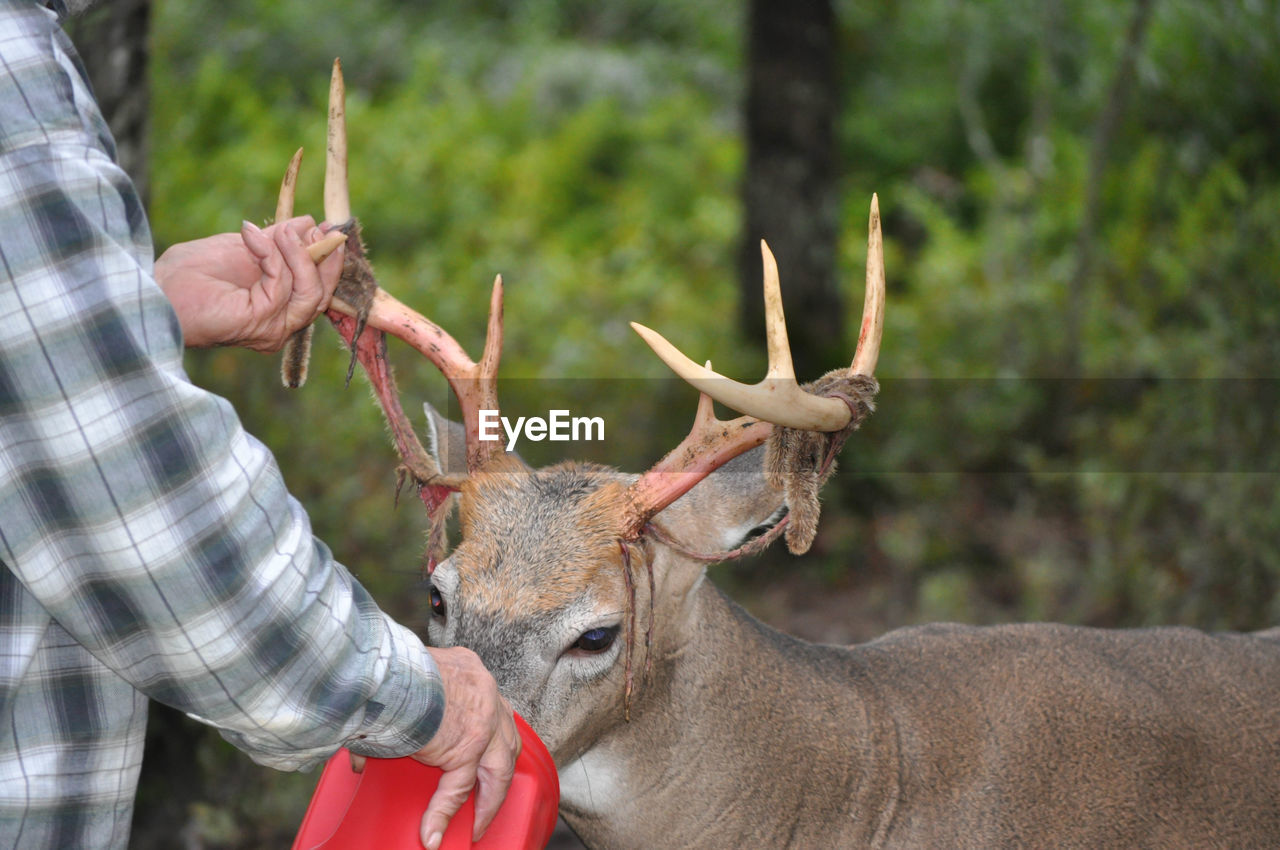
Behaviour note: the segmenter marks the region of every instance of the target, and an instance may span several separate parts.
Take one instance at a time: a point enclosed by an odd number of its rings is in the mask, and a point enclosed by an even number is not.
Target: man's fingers
[[[282,228],[274,225],[265,231],[250,222],[246,221],[242,224],[241,235],[247,249],[257,262],[261,275],[259,286],[271,305],[282,304],[282,297],[287,302],[288,293],[292,286],[292,280],[284,277],[286,263],[279,247],[279,234]]]
[[[345,253],[345,245],[340,245],[320,262],[317,266],[322,292],[322,296],[317,309],[317,314],[327,310],[343,270]],[[313,228],[305,241],[310,244],[324,238],[325,234],[318,228]]]
[[[306,252],[300,235],[293,226],[296,220],[292,220],[285,226],[277,227],[274,235],[276,244],[292,276],[290,283],[290,290],[285,294],[288,299],[291,314],[304,314],[307,321],[315,317],[320,300],[324,295],[316,265]]]
[[[272,247],[271,240],[261,228],[246,219],[242,224],[241,235],[246,247],[255,258],[260,262],[267,259],[272,254]]]
[[[437,850],[443,839],[444,832],[449,822],[462,806],[476,783],[476,765],[468,764],[443,773],[423,817],[420,835],[423,845],[429,850]]]
[[[342,271],[343,259],[342,245],[318,264],[312,259],[305,246],[325,237],[309,215],[287,221],[280,227],[275,237],[281,253],[292,274],[289,308],[289,327],[304,325],[315,319],[327,308]]]
[[[505,699],[499,696],[501,707],[497,719],[497,729],[480,761],[476,799],[476,815],[473,841],[479,839],[492,821],[504,800],[515,773],[516,761],[522,749],[523,742],[517,730],[510,705]]]
[[[515,772],[515,761],[519,745],[518,736],[514,747],[510,740],[501,740],[505,736],[499,735],[491,743],[480,763],[475,804],[475,819],[472,840],[479,840],[496,815],[507,794]]]
[[[428,744],[413,755],[420,761],[447,768],[424,816],[421,834],[427,847],[435,847],[433,837],[442,836],[449,817],[456,812],[472,789],[477,789],[475,835],[481,834],[493,819],[510,786],[520,742],[510,708],[498,691],[496,682],[473,652],[460,648],[428,650],[435,660],[445,687],[446,707],[441,726]]]

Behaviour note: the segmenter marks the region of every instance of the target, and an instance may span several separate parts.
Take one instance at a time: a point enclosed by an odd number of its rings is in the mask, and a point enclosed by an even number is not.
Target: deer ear
[[[464,426],[443,416],[429,403],[424,403],[423,407],[427,422],[428,452],[433,456],[445,476],[466,476],[468,472],[466,461],[466,436]]]
[[[671,538],[689,550],[709,553],[731,550],[776,524],[785,513],[783,493],[766,482],[763,472],[764,446],[745,453],[727,463],[701,481],[687,493],[655,516],[652,521]]]

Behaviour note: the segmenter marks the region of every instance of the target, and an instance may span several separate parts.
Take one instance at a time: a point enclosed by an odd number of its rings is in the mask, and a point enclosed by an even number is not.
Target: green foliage
[[[1268,94],[1279,70],[1274,4],[1166,2],[1157,4],[1123,122],[1100,175],[1090,171],[1097,117],[1106,102],[1129,13],[1128,4],[930,3],[846,10],[860,66],[847,69],[852,87],[844,131],[856,181],[874,180],[886,211],[891,289],[880,411],[845,456],[859,477],[845,480],[843,502],[862,506],[853,519],[863,551],[909,581],[905,616],[1044,617],[1103,624],[1178,622],[1218,628],[1251,628],[1276,622],[1280,537],[1274,522],[1280,453],[1275,446],[1280,313],[1275,106]],[[1075,284],[1085,186],[1099,178],[1102,203],[1092,274]],[[861,198],[850,203],[846,276],[854,280],[861,263]],[[1069,360],[1073,284],[1082,305],[1079,371]],[[903,528],[928,540],[903,547]],[[874,492],[872,505],[854,487]]]

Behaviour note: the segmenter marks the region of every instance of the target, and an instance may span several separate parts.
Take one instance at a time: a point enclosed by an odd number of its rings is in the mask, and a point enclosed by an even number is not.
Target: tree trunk
[[[843,302],[835,275],[838,207],[834,124],[838,103],[836,63],[837,30],[832,0],[751,0],[748,39],[746,121],[747,163],[744,181],[745,225],[739,256],[742,329],[748,339],[763,341],[760,238],[767,240],[778,261],[796,371],[801,380],[813,379],[846,358]]]
[[[132,178],[144,205],[149,201],[149,122],[148,39],[150,16],[150,0],[113,0],[67,22],[66,30],[73,40],[88,72],[97,100],[116,141],[119,163]]]

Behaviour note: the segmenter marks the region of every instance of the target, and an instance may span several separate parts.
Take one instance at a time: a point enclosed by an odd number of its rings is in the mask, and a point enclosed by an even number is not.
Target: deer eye
[[[430,590],[429,597],[430,605],[433,615],[443,619],[446,614],[446,604],[444,599],[437,588],[433,586]]]
[[[610,648],[618,632],[617,627],[601,627],[591,629],[583,633],[573,645],[572,649],[588,653],[598,653]]]

